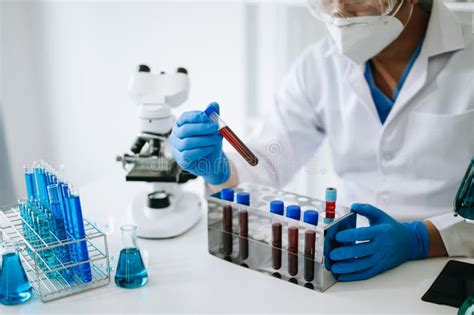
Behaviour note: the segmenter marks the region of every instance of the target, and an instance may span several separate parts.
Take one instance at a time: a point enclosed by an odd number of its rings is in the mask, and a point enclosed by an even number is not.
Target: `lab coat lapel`
[[[426,34],[420,54],[414,64],[397,98],[395,103],[384,124],[385,127],[393,121],[396,117],[417,93],[423,88],[426,83],[428,74],[429,58],[444,53],[464,48],[464,41],[461,26],[454,15],[444,4],[441,0],[434,0],[428,28]]]
[[[352,63],[348,63],[348,68],[345,77],[345,81],[352,91],[357,96],[357,100],[363,105],[373,118],[380,121],[368,84],[365,79],[364,74],[365,64],[361,65],[356,64],[351,62]]]

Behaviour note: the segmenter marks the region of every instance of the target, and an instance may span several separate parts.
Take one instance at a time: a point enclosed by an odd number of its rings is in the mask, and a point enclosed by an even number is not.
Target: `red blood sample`
[[[305,256],[304,263],[304,279],[308,282],[313,281],[314,277],[314,264],[315,248],[316,232],[312,230],[306,230],[305,235],[305,248],[304,252]]]
[[[228,126],[225,126],[220,129],[219,128],[219,133],[229,142],[246,161],[252,166],[254,166],[258,164],[258,159],[253,153],[237,136]]]
[[[335,218],[335,215],[336,203],[331,201],[326,201],[326,218],[330,218],[331,219]]]
[[[282,224],[278,222],[276,222],[272,224],[272,267],[277,270],[281,269],[282,261]]]
[[[295,276],[298,272],[298,228],[293,226],[288,228],[288,272],[291,276]]]
[[[239,213],[239,225],[240,229],[239,234],[240,238],[239,239],[239,243],[240,257],[243,261],[244,260],[248,258],[248,212],[245,210],[241,210]]]
[[[223,243],[223,254],[226,255],[230,255],[232,252],[233,245],[232,234],[232,208],[230,205],[227,205],[223,206],[223,218],[222,222],[223,226],[223,231],[222,235]]]

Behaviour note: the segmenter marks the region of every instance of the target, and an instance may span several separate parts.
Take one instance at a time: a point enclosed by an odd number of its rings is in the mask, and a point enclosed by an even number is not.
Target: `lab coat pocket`
[[[410,154],[409,159],[414,172],[417,178],[438,180],[444,183],[454,181],[459,181],[463,174],[471,158],[474,154],[474,110],[470,110],[466,112],[455,114],[436,114],[417,112],[411,112],[409,115],[406,138],[407,153]]]

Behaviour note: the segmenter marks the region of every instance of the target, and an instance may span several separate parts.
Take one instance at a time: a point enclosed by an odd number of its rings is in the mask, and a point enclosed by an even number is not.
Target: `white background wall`
[[[192,89],[189,101],[179,111],[205,107],[212,99],[221,102],[225,111],[233,112],[227,119],[240,130],[245,96],[243,66],[245,62],[244,27],[244,6],[237,4],[197,4],[187,3],[169,4],[146,2],[68,2],[57,1],[53,2],[7,2],[3,4],[3,72],[5,129],[16,189],[22,194],[22,164],[26,161],[42,158],[54,165],[65,164],[67,174],[80,185],[112,172],[121,172],[119,164],[114,161],[115,155],[125,152],[133,141],[136,131],[135,106],[128,101],[127,88],[129,76],[139,63],[147,63],[157,70],[162,69],[172,71],[180,65],[188,68],[192,82]]]
[[[68,177],[80,185],[121,170],[120,165],[114,161],[115,156],[128,150],[136,131],[135,106],[128,101],[127,85],[130,74],[139,63],[147,63],[157,70],[172,70],[181,65],[189,69],[192,86],[189,101],[177,111],[177,115],[186,110],[201,109],[214,100],[220,102],[227,122],[245,138],[251,129],[271,106],[274,94],[291,62],[307,43],[319,37],[321,28],[309,15],[304,7],[288,10],[285,5],[271,4],[256,5],[239,3],[194,2],[112,1],[3,1],[2,6],[2,70],[4,98],[4,128],[15,189],[20,196],[24,194],[22,168],[23,163],[42,158],[57,166],[64,163]],[[248,114],[254,114],[257,119],[247,120]]]

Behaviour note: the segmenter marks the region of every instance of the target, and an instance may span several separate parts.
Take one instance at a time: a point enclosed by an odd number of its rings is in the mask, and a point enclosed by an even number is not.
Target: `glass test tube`
[[[70,224],[73,229],[73,235],[75,239],[84,239],[86,236],[83,219],[80,198],[78,193],[72,190],[70,191],[69,200],[70,215],[71,220]],[[76,243],[75,260],[77,262],[86,262],[81,264],[78,269],[82,271],[80,272],[81,279],[85,282],[90,282],[92,279],[91,267],[89,262],[89,255],[87,245],[87,241],[83,241]]]
[[[30,201],[34,200],[37,196],[36,183],[35,178],[34,169],[32,165],[25,165],[24,167],[25,175],[25,179],[27,194],[28,200]]]
[[[308,282],[314,281],[314,261],[315,253],[316,231],[316,227],[318,223],[318,219],[319,215],[316,210],[306,210],[304,213],[305,230],[304,265],[304,279]]]
[[[61,242],[65,242],[68,240],[63,213],[61,207],[61,196],[58,184],[52,184],[47,187],[51,208],[52,225],[54,228],[54,233],[57,240]],[[71,261],[69,246],[60,246],[56,248],[59,255],[60,263],[63,265],[69,264]],[[73,275],[70,269],[61,270],[61,274],[69,281],[73,280]]]
[[[329,219],[333,219],[335,218],[336,206],[337,192],[336,188],[329,187],[328,189],[327,187],[325,194],[326,204],[326,208],[325,217]]]
[[[233,239],[232,232],[233,234],[232,222],[233,216],[232,211],[232,207],[229,205],[223,205],[223,212],[222,227],[223,231],[222,233],[223,249],[223,254],[227,256],[231,255],[233,250]],[[233,202],[234,200],[234,191],[229,188],[225,188],[220,193],[220,197],[221,199]]]
[[[287,207],[286,216],[291,219],[288,222],[288,273],[292,276],[297,275],[298,271],[298,246],[299,226],[299,222],[301,215],[301,208],[297,205],[291,205]]]
[[[37,184],[38,194],[39,199],[43,206],[48,206],[49,202],[47,194],[47,184],[46,180],[45,169],[44,168],[39,165],[41,164],[36,163],[34,167],[34,171]]]
[[[272,216],[272,267],[276,270],[280,270],[282,263],[282,217],[284,213],[284,205],[283,201],[277,200],[272,200],[270,203],[270,211],[273,215]]]
[[[248,249],[249,245],[248,238],[248,213],[247,209],[243,207],[239,207],[239,249],[240,257],[243,261],[248,258]],[[250,194],[246,192],[239,192],[236,196],[236,202],[240,205],[250,206]]]
[[[205,113],[209,116],[209,118],[218,124],[218,131],[237,151],[252,167],[258,164],[258,159],[255,155],[242,141],[227,125],[221,118],[217,112],[215,107],[211,106],[206,109]]]

